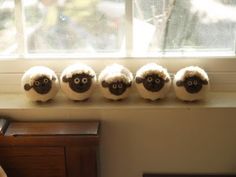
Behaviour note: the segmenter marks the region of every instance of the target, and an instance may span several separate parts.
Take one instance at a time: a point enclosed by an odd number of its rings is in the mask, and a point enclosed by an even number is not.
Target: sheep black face
[[[66,76],[63,77],[63,82],[68,82],[71,89],[76,92],[81,93],[83,93],[89,90],[92,84],[92,78],[95,77],[88,74],[83,73],[81,74],[73,74],[71,78],[66,78]]]
[[[49,93],[52,87],[52,81],[46,76],[41,76],[43,77],[39,77],[34,81],[32,86],[29,84],[25,84],[24,87],[25,90],[28,91],[32,88],[38,93],[41,94],[45,94]],[[51,79],[53,80],[57,79],[55,78]]]
[[[159,77],[159,76],[155,74],[150,74],[152,75],[148,75],[144,78],[138,77],[136,79],[136,83],[140,84],[142,83],[145,88],[149,91],[153,92],[157,92],[161,90],[164,87],[165,83],[169,82],[169,81],[168,77],[165,81],[162,77]]]
[[[107,83],[106,81],[102,81],[102,85],[104,88],[108,88],[111,94],[112,93],[114,95],[119,96],[123,94],[126,90],[127,88],[131,87],[131,83],[127,84],[122,81],[115,81],[111,83]]]
[[[179,87],[183,87],[182,86],[186,89],[186,91],[192,94],[197,93],[201,91],[203,85],[208,85],[208,81],[207,80],[203,80],[199,77],[198,76],[194,76],[192,77],[188,77],[183,80],[185,81],[177,81],[176,85]]]

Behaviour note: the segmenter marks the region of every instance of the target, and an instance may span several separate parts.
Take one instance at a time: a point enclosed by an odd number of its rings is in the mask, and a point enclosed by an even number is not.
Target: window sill
[[[29,101],[23,94],[0,94],[0,110],[25,110],[29,109],[29,110],[33,109],[68,110],[98,110],[115,109],[113,110],[122,109],[163,109],[168,108],[166,109],[175,108],[179,109],[212,108],[236,108],[236,92],[210,92],[206,100],[197,102],[190,103],[179,101],[172,93],[165,99],[153,102],[145,100],[141,98],[137,95],[131,95],[128,99],[121,101],[110,101],[103,98],[99,95],[95,95],[90,99],[84,102],[76,102],[69,100],[62,94],[58,94],[54,100],[47,103],[37,103]]]

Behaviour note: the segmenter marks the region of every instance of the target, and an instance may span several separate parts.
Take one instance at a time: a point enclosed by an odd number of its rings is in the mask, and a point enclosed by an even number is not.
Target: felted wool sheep
[[[34,66],[25,72],[23,76],[21,81],[23,90],[28,98],[33,101],[43,102],[47,102],[55,97],[59,89],[59,82],[57,76],[54,71],[46,67],[42,66]]]
[[[145,98],[143,99],[148,99],[153,101],[159,99],[165,98],[170,89],[171,85],[171,79],[169,74],[166,69],[161,66],[154,63],[149,63],[140,68],[136,73],[135,82],[136,87],[141,97]]]
[[[96,84],[96,74],[94,70],[90,67],[84,64],[79,63],[71,65],[66,68],[65,68],[60,77],[61,89],[68,98],[75,101],[82,101],[86,100],[90,97],[94,90],[94,88]]]
[[[199,100],[204,99],[209,89],[209,79],[207,74],[204,70],[199,67],[195,66],[191,66],[182,69],[177,72],[174,79],[174,88],[177,99],[178,97],[180,100],[187,101],[195,101]]]
[[[123,66],[119,64],[114,64],[107,66],[100,74],[98,79],[101,92],[104,97],[111,100],[121,100],[128,97],[130,92],[133,79],[133,75],[132,74],[128,69]]]

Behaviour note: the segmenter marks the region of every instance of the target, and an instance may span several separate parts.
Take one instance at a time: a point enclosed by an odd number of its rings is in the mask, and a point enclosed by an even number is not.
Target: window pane
[[[31,53],[55,53],[61,52],[74,53],[118,52],[120,51],[124,42],[124,31],[125,5],[124,0],[112,0],[108,1],[100,0],[30,0],[24,0],[25,13],[26,17],[26,24],[28,36],[28,51]]]
[[[0,41],[0,55],[9,55],[17,52],[16,36],[16,32],[14,16],[14,8],[15,8],[14,4],[14,0],[0,0]]]
[[[217,52],[223,52],[235,55],[236,16],[236,0],[135,0],[134,3],[135,10],[134,21],[134,46],[136,52],[141,50],[143,53],[162,52],[181,52],[185,53],[192,52],[208,52],[213,54]]]

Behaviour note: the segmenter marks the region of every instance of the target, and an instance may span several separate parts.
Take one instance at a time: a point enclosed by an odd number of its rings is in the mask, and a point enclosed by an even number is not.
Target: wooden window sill
[[[7,109],[7,110],[32,109],[69,110],[73,109],[80,110],[91,110],[122,109],[166,109],[164,108],[171,109],[184,109],[207,108],[236,108],[236,92],[210,92],[206,100],[192,103],[188,103],[180,101],[172,94],[171,94],[165,99],[153,102],[145,100],[141,98],[137,95],[131,95],[128,99],[121,101],[110,101],[105,99],[99,95],[94,95],[88,100],[84,102],[76,102],[69,100],[63,95],[59,93],[54,100],[46,103],[37,103],[29,101],[23,94],[12,93],[10,94],[0,94],[0,110]]]

